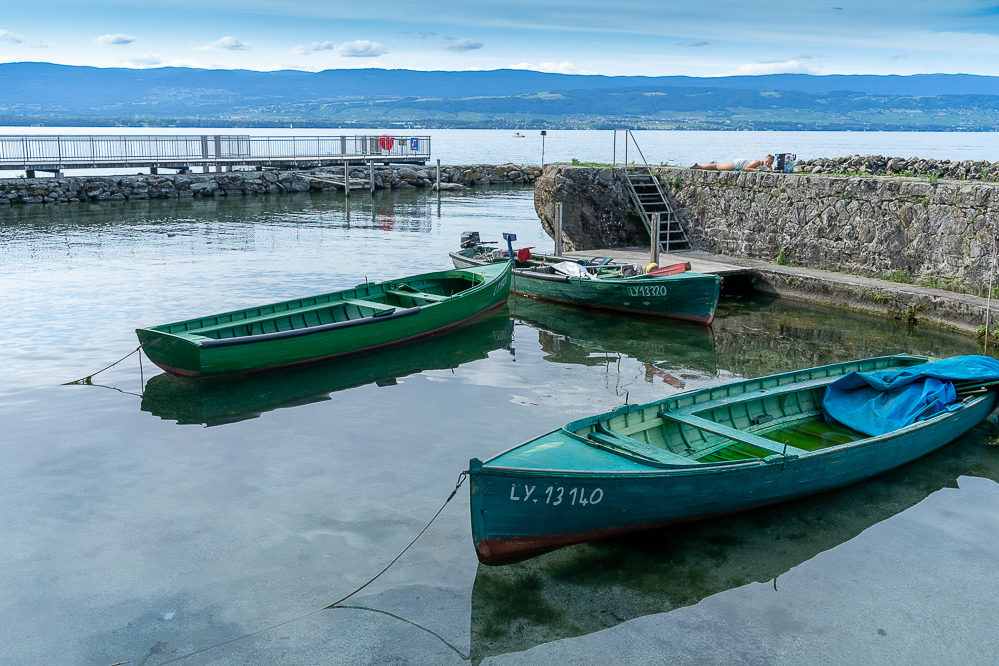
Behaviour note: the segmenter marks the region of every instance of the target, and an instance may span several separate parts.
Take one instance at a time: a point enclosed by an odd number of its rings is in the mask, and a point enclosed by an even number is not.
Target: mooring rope
[[[141,346],[140,345],[120,359],[101,369],[85,377],[73,381],[67,382],[63,385],[87,384],[88,385],[92,384],[92,378],[98,374],[113,367],[141,350]],[[141,355],[140,357],[140,369],[141,367]]]
[[[468,471],[462,471],[459,476],[454,489],[434,515],[406,547],[379,572],[357,588],[345,596],[334,602],[325,606],[251,632],[159,663],[161,666],[183,660],[188,658],[268,631],[312,616],[327,610],[337,608],[341,604],[358,593],[380,577],[402,557],[430,527],[447,505],[455,496],[468,475]],[[131,663],[129,661],[119,662],[115,666]]]

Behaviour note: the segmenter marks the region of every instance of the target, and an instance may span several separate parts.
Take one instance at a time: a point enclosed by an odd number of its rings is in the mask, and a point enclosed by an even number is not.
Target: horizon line
[[[816,78],[845,77],[909,78],[925,76],[958,76],[980,78],[999,78],[999,75],[972,74],[964,72],[928,72],[909,74],[836,73],[821,74],[798,72],[776,72],[761,74],[730,74],[708,75],[673,74],[649,75],[642,74],[622,75],[553,72],[531,69],[504,68],[451,70],[447,69],[423,69],[368,67],[351,67],[316,70],[289,69],[260,70],[245,68],[207,68],[187,66],[165,66],[143,67],[106,66],[58,63],[45,61],[11,61],[0,63],[0,67],[12,65],[46,65],[58,67],[106,70],[146,71],[169,70],[187,70],[207,72],[247,72],[263,74],[290,72],[305,74],[320,74],[330,72],[369,71],[455,74],[474,73],[514,72],[556,76],[569,78],[646,79],[678,78],[701,79],[763,78],[768,77],[786,76]]]

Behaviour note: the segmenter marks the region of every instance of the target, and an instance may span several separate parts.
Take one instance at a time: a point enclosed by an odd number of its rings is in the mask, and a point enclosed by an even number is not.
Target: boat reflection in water
[[[679,375],[686,371],[694,371],[711,375],[716,373],[714,338],[710,328],[700,325],[654,317],[615,314],[583,309],[521,297],[511,297],[508,306],[514,318],[538,329],[540,343],[547,361],[595,366],[608,364],[622,356],[630,356],[646,366],[646,381],[659,377],[676,388],[684,387]]]
[[[385,348],[375,353],[363,354],[297,367],[235,377],[182,378],[165,373],[150,378],[144,388],[141,409],[163,419],[185,424],[220,425],[257,417],[267,411],[328,400],[333,392],[373,383],[381,386],[392,385],[400,378],[427,370],[452,369],[469,362],[485,358],[490,352],[511,346],[512,325],[507,308],[503,307],[478,318],[466,326],[404,345]]]
[[[868,528],[915,505],[937,490],[957,486],[957,477],[967,474],[999,481],[999,449],[986,443],[997,434],[995,425],[986,421],[952,444],[916,462],[873,479],[824,494],[729,517],[569,547],[506,566],[479,566],[471,595],[471,659],[475,663],[492,656],[526,650],[544,643],[593,633],[636,618],[693,605],[712,595],[752,583],[772,582],[777,587],[777,577],[823,552],[850,540]]]

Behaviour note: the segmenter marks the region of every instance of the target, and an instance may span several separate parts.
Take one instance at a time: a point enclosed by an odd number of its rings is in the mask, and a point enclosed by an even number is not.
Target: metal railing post
[[[344,179],[345,197],[349,197],[350,188],[349,183],[349,177],[348,162],[345,156],[344,161]]]
[[[436,187],[438,192],[440,192],[441,176],[441,162],[439,158],[436,161]]]
[[[660,237],[661,233],[660,220],[660,213],[651,213],[652,221],[652,235],[650,253],[650,262],[658,265],[660,258]]]

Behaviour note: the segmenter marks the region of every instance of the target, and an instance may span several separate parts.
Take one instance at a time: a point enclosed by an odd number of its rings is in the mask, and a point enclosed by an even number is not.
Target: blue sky
[[[0,5],[0,62],[39,61],[107,67],[181,66],[264,70],[378,67],[430,70],[464,70],[512,68],[573,73],[706,76],[790,72],[822,74],[881,74],[946,73],[999,74],[999,3],[967,0],[898,2],[723,0],[708,2],[662,0],[658,2],[576,0],[547,2],[504,0],[498,3],[453,0],[354,2],[295,0],[174,0],[165,3],[118,0],[29,2],[5,0]]]

